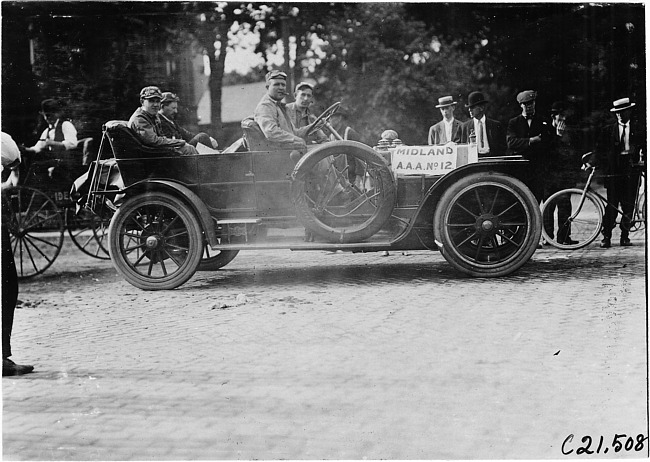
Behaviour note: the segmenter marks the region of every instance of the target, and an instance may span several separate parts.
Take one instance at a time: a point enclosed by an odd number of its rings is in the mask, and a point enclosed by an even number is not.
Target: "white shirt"
[[[20,161],[21,157],[19,148],[11,136],[5,132],[1,132],[1,164],[4,170],[4,167],[17,165]]]
[[[476,136],[477,144],[479,153],[489,153],[490,149],[489,143],[487,139],[487,131],[485,123],[486,119],[485,115],[480,119],[474,119],[474,128]],[[483,127],[483,130],[481,130],[481,123]],[[481,136],[485,137],[482,141]]]
[[[78,142],[76,129],[72,123],[68,121],[62,121],[62,130],[64,138],[62,142],[66,150],[76,149]],[[56,127],[60,121],[60,119],[55,122],[55,123],[44,130],[38,142],[32,147],[36,152],[40,152],[46,149],[45,142],[46,139],[54,140]]]
[[[452,116],[452,118],[449,122],[445,119],[443,119],[444,124],[445,128],[446,141],[447,143],[452,141],[452,128],[454,119]]]
[[[625,127],[625,133],[624,146],[625,144],[624,150],[629,151],[630,147],[629,146],[629,120],[628,122],[624,124],[620,122],[618,124],[618,129],[619,139],[620,139],[623,132],[623,127]]]

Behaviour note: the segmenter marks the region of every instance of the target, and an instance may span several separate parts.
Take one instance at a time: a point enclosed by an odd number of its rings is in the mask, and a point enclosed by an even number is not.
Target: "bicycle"
[[[542,205],[542,215],[544,223],[558,224],[555,237],[551,237],[543,226],[542,234],[545,241],[554,247],[564,250],[570,250],[582,248],[593,242],[602,231],[604,213],[607,206],[614,207],[606,198],[591,186],[596,169],[585,161],[593,154],[589,152],[582,156],[583,170],[589,171],[589,176],[583,189],[575,188],[570,188],[559,191],[549,197]],[[630,222],[630,232],[635,232],[644,228],[646,220],[646,174],[642,160],[635,168],[634,172],[638,175],[635,203]],[[625,214],[620,207],[615,207],[618,213],[616,225],[620,225],[620,221]]]

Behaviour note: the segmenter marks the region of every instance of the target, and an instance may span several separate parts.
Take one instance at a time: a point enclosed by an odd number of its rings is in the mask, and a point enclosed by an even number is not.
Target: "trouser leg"
[[[18,294],[18,282],[16,269],[13,254],[11,247],[10,238],[7,228],[3,225],[2,228],[2,341],[3,359],[11,356],[11,337],[14,315]]]
[[[603,228],[602,233],[605,238],[611,239],[612,231],[616,223],[616,218],[618,214],[617,208],[619,204],[620,200],[621,188],[620,190],[621,183],[619,178],[610,178],[607,187],[607,199],[608,203],[605,208],[605,213],[603,223]]]
[[[194,136],[189,142],[192,146],[196,147],[198,143],[200,143],[208,147],[212,148],[212,143],[210,137],[210,136],[205,133],[202,132]]]
[[[628,238],[631,226],[632,215],[634,210],[636,195],[636,189],[638,186],[638,179],[636,175],[631,175],[624,179],[625,183],[621,185],[622,192],[620,198],[621,208],[624,214],[621,220],[620,229],[621,227],[621,239],[626,239]]]
[[[558,227],[557,238],[558,242],[565,242],[570,238],[571,234],[571,229],[570,224],[568,220],[571,215],[572,211],[572,207],[571,202],[569,197],[566,197],[557,202],[558,218]]]

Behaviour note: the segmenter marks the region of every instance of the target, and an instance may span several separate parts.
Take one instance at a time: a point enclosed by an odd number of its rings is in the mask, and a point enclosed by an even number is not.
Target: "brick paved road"
[[[16,360],[35,364],[37,372],[28,376],[3,378],[3,454],[5,460],[290,459],[353,459],[562,458],[562,444],[570,433],[576,437],[564,446],[574,458],[583,436],[604,437],[604,449],[617,433],[647,434],[647,321],[644,240],[635,240],[636,248],[588,249],[572,252],[543,249],[513,277],[498,279],[470,279],[457,274],[437,253],[414,252],[410,256],[277,251],[252,255],[244,252],[220,272],[200,273],[180,289],[167,292],[143,292],[123,282],[109,264],[72,253],[61,257],[45,275],[21,286],[22,309],[17,311],[13,342]],[[647,457],[647,440],[641,452],[623,450],[615,457]]]

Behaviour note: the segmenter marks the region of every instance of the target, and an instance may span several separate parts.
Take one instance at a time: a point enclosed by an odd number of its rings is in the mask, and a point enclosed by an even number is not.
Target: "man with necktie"
[[[617,212],[615,208],[619,206],[624,213],[620,226],[620,246],[632,246],[629,236],[631,214],[633,213],[639,174],[637,170],[642,150],[646,142],[646,133],[642,126],[633,122],[631,118],[632,108],[636,105],[627,98],[622,98],[613,102],[613,107],[609,110],[616,115],[618,121],[605,127],[601,132],[596,148],[594,165],[605,174],[605,186],[607,190],[607,199],[612,205],[606,206],[602,232],[603,238],[600,247],[605,248],[611,247],[611,241],[612,231],[616,223]]]
[[[452,96],[446,96],[438,99],[439,104],[436,106],[440,111],[444,119],[430,127],[428,137],[428,145],[443,145],[451,142],[456,143],[460,143],[462,138],[462,123],[454,118],[454,111],[457,103],[454,101]]]
[[[517,96],[517,100],[522,110],[521,114],[509,120],[507,128],[507,146],[509,155],[521,155],[530,162],[530,176],[527,184],[537,201],[541,203],[544,197],[545,182],[554,160],[554,152],[552,148],[553,132],[550,126],[541,116],[536,113],[536,102],[537,92],[532,90],[521,91]]]
[[[485,114],[488,103],[488,101],[481,92],[476,91],[469,94],[466,106],[468,108],[471,118],[463,125],[461,138],[463,143],[467,143],[470,138],[476,141],[479,157],[487,157],[504,156],[506,152],[506,144],[505,135],[501,123],[493,119],[487,118]]]

